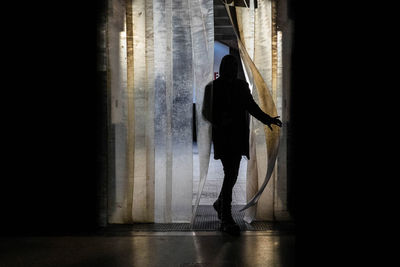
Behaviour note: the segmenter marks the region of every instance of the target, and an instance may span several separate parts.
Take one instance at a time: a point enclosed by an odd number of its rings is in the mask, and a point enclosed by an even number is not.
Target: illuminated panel
[[[133,86],[132,91],[133,101],[129,111],[134,113],[130,118],[129,123],[134,125],[130,129],[129,135],[133,136],[133,141],[130,142],[133,150],[133,158],[127,165],[133,165],[133,171],[130,169],[129,182],[131,186],[132,202],[132,218],[134,222],[149,222],[153,221],[154,214],[153,210],[154,192],[153,188],[154,174],[154,167],[153,154],[154,146],[152,141],[154,137],[153,132],[154,125],[153,114],[154,96],[153,75],[149,68],[152,68],[152,24],[152,5],[151,1],[142,1],[132,1],[132,9],[133,29],[132,33],[133,45],[133,67],[130,74],[133,76]]]
[[[240,55],[245,67],[246,75],[256,89],[257,95],[253,94],[255,98],[262,110],[271,116],[277,116],[277,112],[273,98],[267,84],[262,75],[250,57],[243,43],[244,38],[240,34],[241,25],[239,25],[240,20],[238,20],[235,7],[225,4],[225,6],[238,39],[238,43]],[[264,179],[258,186],[258,190],[242,210],[244,210],[255,205],[256,205],[268,183],[271,177],[275,164],[279,143],[280,128],[276,126],[272,126],[274,131],[269,130],[269,128],[263,125],[265,137],[267,162],[266,169],[266,174]],[[259,161],[259,156],[263,151],[265,145],[259,144],[259,136],[262,136],[262,131],[257,131],[257,127],[256,125],[252,141],[252,145],[256,146],[257,161],[249,164],[249,168],[256,166],[258,170],[264,166],[259,166],[262,161]],[[253,213],[249,214],[246,214],[245,220],[251,222],[255,218]],[[255,46],[255,53],[254,57],[256,57],[256,48]],[[254,34],[257,36],[258,32]],[[254,123],[255,119],[251,121]]]
[[[189,222],[192,216],[193,160],[193,138],[192,131],[193,109],[193,81],[192,58],[192,50],[191,29],[188,27],[190,19],[189,1],[179,0],[181,1],[173,0],[172,5],[172,79],[172,90],[171,94],[172,102],[171,108],[172,160],[171,209],[173,222]]]
[[[189,1],[163,1],[155,0],[153,4],[154,20],[154,62],[155,96],[154,100],[155,146],[155,208],[154,212],[155,222],[190,222],[192,214],[192,186],[193,182],[192,141],[192,120],[193,80],[192,57],[192,45],[190,25]]]
[[[127,177],[126,155],[127,141],[127,99],[126,95],[127,83],[127,63],[125,11],[125,6],[119,1],[114,0],[110,2],[113,12],[108,13],[108,28],[107,32],[108,36],[107,40],[108,44],[108,73],[110,84],[111,99],[110,103],[111,119],[111,133],[112,149],[111,153],[112,161],[112,169],[110,167],[108,187],[108,204],[109,223],[125,223],[129,217],[127,213],[129,204],[128,201],[130,197],[125,189],[129,187]]]
[[[260,1],[258,8],[255,10],[254,29],[254,55],[253,62],[265,83],[271,100],[274,102],[274,91],[275,91],[273,75],[273,53],[272,38],[273,34],[272,19],[272,4],[271,6],[272,1]],[[263,183],[270,163],[270,162],[268,160],[271,150],[267,148],[272,143],[265,145],[268,140],[265,135],[271,131],[260,122],[253,118],[254,126],[253,131],[255,139],[255,143],[258,177],[257,181],[259,190]],[[259,199],[254,219],[263,220],[273,220],[273,209],[274,197],[273,193],[275,180],[274,177],[275,172],[271,172],[270,179]],[[253,92],[253,95],[257,102],[262,106],[261,101],[261,95],[258,90]],[[249,197],[253,195],[248,193]],[[272,114],[268,112],[267,113],[272,116]],[[271,164],[275,164],[274,160]]]
[[[170,40],[171,22],[167,20],[171,15],[171,10],[170,1],[154,0],[153,5],[154,37],[154,138],[155,160],[155,176],[154,209],[154,218],[155,222],[164,222],[171,221],[170,212],[171,212],[170,203],[167,202],[166,186],[167,170],[167,155],[172,152],[167,151],[167,132],[171,130],[167,118],[169,110],[167,95],[167,85],[171,88],[170,82],[172,78],[171,75],[171,66],[169,65],[171,56],[171,44]]]
[[[199,186],[197,189],[197,195],[191,223],[193,223],[200,200],[201,194],[203,190],[207,175],[210,157],[211,143],[211,126],[203,117],[201,111],[203,103],[204,90],[207,84],[213,80],[213,68],[214,46],[214,35],[213,0],[189,0],[190,8],[190,21],[192,38],[194,82],[196,97],[197,138],[199,155],[200,176]]]

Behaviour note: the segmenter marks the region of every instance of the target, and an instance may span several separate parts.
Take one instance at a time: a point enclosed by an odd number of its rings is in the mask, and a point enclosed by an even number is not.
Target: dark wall
[[[12,40],[6,58],[3,62],[7,67],[4,83],[9,82],[8,90],[3,96],[4,116],[8,117],[3,122],[5,136],[3,140],[3,170],[0,188],[1,234],[8,234],[74,232],[95,230],[97,214],[96,190],[99,179],[98,165],[96,161],[100,139],[98,133],[99,123],[101,91],[97,88],[102,77],[96,73],[96,32],[97,12],[101,11],[100,1],[85,1],[85,4],[77,1],[68,3],[34,4],[21,13],[21,22],[31,30],[21,33],[14,27],[9,36]]]
[[[287,0],[284,6],[287,10],[286,10],[288,18],[292,22],[291,41],[291,53],[290,86],[290,91],[287,95],[290,105],[289,112],[289,116],[291,119],[287,126],[287,182],[287,204],[288,210],[292,218],[296,220],[297,215],[296,208],[296,174],[296,139],[298,136],[295,129],[299,126],[297,115],[301,108],[298,101],[300,92],[299,93],[298,78],[301,63],[297,57],[298,53],[298,48],[296,45],[296,39],[300,36],[296,34],[296,20],[294,4],[292,0]],[[301,140],[297,139],[297,143]]]

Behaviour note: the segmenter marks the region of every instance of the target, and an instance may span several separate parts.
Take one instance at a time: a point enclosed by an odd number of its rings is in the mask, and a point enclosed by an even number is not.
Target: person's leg
[[[223,183],[219,197],[219,199],[222,199],[222,197],[227,200],[225,201],[230,204],[232,200],[232,191],[235,184],[236,183],[239,170],[241,157],[240,155],[236,155],[232,156],[231,155],[226,157],[221,158],[222,163],[224,172],[224,178]]]
[[[221,225],[223,229],[228,225],[235,228],[233,231],[237,231],[239,230],[232,217],[231,213],[232,191],[237,179],[239,169],[240,165],[241,155],[230,155],[225,157],[221,158],[225,175],[223,183],[220,194],[217,200],[213,205],[215,209],[216,209],[218,213],[218,217],[221,221]]]

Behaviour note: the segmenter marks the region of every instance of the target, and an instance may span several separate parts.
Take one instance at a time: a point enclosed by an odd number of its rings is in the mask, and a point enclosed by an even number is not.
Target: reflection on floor
[[[295,239],[293,235],[281,233],[265,233],[257,232],[245,233],[238,237],[234,237],[218,232],[184,232],[152,233],[140,232],[134,235],[56,236],[40,236],[4,238],[0,238],[0,266],[12,267],[17,266],[38,266],[42,267],[51,266],[62,267],[66,266],[83,267],[93,266],[100,267],[123,267],[127,266],[148,267],[181,267],[226,266],[233,267],[240,266],[259,267],[263,266],[286,267],[295,266]]]
[[[200,205],[212,205],[217,198],[221,189],[224,175],[223,170],[222,164],[220,160],[214,160],[214,156],[211,152],[210,159],[209,168],[206,180],[202,194],[200,200]],[[241,161],[238,178],[236,183],[233,189],[232,200],[232,205],[246,205],[246,182],[247,160],[244,156]],[[199,184],[199,158],[198,151],[196,143],[194,143],[193,148],[193,206],[197,197],[198,188]]]

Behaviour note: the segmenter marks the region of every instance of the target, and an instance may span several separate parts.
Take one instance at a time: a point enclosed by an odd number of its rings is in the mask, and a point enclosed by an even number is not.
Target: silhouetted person
[[[222,187],[218,199],[213,205],[218,214],[218,217],[221,221],[221,230],[230,233],[238,234],[240,230],[238,226],[233,219],[231,213],[232,191],[237,179],[242,154],[249,159],[249,113],[264,124],[268,126],[272,129],[271,123],[281,127],[283,123],[276,117],[272,117],[262,111],[258,105],[254,101],[247,83],[237,78],[238,66],[236,58],[230,54],[223,57],[220,66],[220,77],[215,80],[206,86],[203,105],[203,116],[212,123],[212,139],[214,147],[214,159],[220,159],[222,163],[224,172],[224,178]]]

